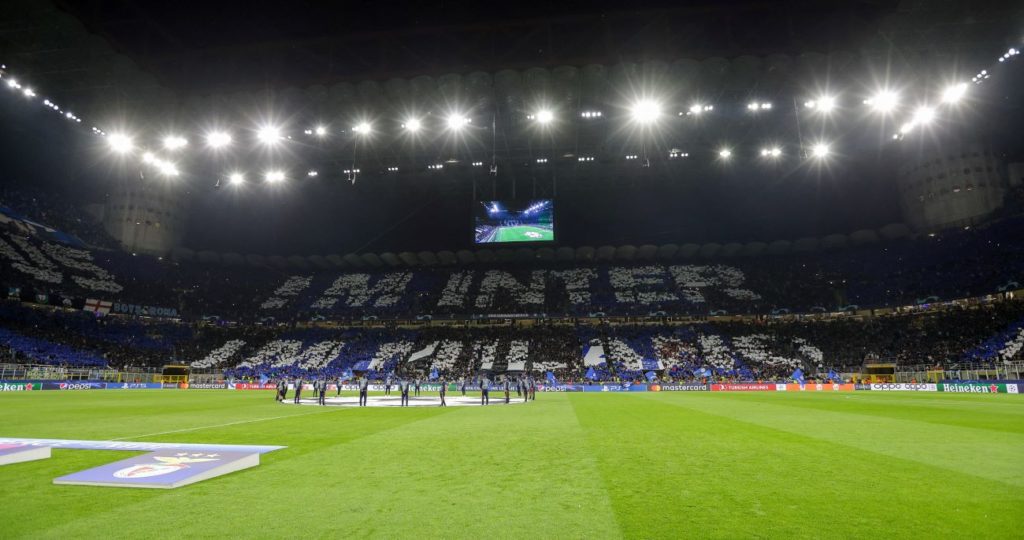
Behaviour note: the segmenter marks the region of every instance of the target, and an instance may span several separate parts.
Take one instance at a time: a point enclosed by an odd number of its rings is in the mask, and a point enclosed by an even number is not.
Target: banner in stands
[[[113,304],[112,302],[91,298],[87,298],[83,306],[83,311],[86,311],[94,313],[98,316],[102,316],[110,313]]]
[[[68,234],[34,221],[6,206],[0,205],[0,225],[6,225],[14,228],[26,234],[49,241],[56,242],[78,248],[86,248],[85,243],[74,235]]]
[[[810,392],[833,391],[855,391],[855,384],[826,383],[806,383],[802,384],[790,383],[785,384],[776,384],[776,390],[781,391]]]
[[[41,383],[36,382],[16,381],[0,381],[0,392],[15,392],[22,391],[41,390]]]
[[[707,384],[651,384],[648,388],[651,392],[670,391],[709,391],[709,388]]]
[[[943,380],[938,386],[940,391],[944,392],[961,393],[1002,393],[1019,394],[1021,386],[1024,386],[1024,381],[969,381]]]
[[[711,384],[711,391],[777,391],[776,384],[748,383],[728,383],[724,384]]]
[[[110,310],[111,313],[152,317],[173,318],[179,318],[179,314],[175,308],[170,308],[155,306],[144,306],[133,304],[122,303],[114,302]]]
[[[926,391],[933,392],[938,391],[937,385],[933,383],[872,383],[870,386],[872,391]]]

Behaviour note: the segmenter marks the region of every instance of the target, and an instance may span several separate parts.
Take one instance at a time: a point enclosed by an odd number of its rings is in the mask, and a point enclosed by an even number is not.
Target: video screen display
[[[482,201],[478,203],[475,214],[475,244],[530,242],[551,242],[555,241],[554,224],[554,201],[549,199],[521,201]]]

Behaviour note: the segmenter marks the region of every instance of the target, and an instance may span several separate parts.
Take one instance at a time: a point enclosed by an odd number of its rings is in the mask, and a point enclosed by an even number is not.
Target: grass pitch
[[[0,467],[0,537],[223,537],[608,538],[699,537],[846,538],[941,537],[1020,538],[1024,531],[1024,399],[1012,395],[715,393],[543,394],[526,406],[477,408],[322,408],[277,405],[265,391],[161,391],[0,393],[0,436],[285,445],[289,448],[265,454],[259,467],[171,491],[52,485],[53,478],[133,455],[123,451],[54,450],[52,459]]]
[[[495,236],[494,242],[527,242],[550,241],[554,240],[554,231],[549,228],[545,228],[534,226],[521,225],[519,226],[505,226],[499,227]]]

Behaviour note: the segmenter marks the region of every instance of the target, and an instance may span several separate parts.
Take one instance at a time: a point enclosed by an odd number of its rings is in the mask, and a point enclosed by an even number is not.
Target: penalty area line
[[[347,409],[343,407],[337,407],[327,410],[321,410],[309,412],[269,417],[238,421],[219,424],[202,426],[137,435],[108,439],[112,441],[124,441],[149,437],[188,432],[246,424],[295,417],[334,412]]]

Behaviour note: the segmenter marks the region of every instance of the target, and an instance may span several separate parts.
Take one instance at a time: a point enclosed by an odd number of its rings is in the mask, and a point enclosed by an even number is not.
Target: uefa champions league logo
[[[194,463],[217,461],[218,454],[206,454],[198,453],[192,454],[180,453],[175,456],[153,456],[160,463],[144,464],[139,464],[121,469],[113,473],[114,477],[122,479],[144,478],[164,475],[189,468],[189,464]]]

